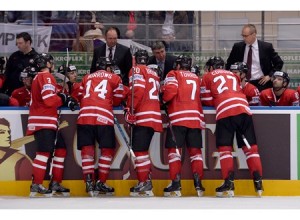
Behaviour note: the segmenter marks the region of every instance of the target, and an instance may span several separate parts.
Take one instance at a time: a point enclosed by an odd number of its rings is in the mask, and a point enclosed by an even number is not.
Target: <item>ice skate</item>
[[[258,196],[261,197],[263,192],[264,191],[262,182],[262,178],[256,170],[253,174],[253,179],[255,190],[256,193],[257,191]]]
[[[164,196],[167,197],[181,197],[181,184],[180,177],[181,176],[177,175],[176,179],[171,181],[171,183],[165,188],[164,189]]]
[[[86,177],[86,192],[90,195],[88,196],[93,197],[94,195],[94,183],[92,179],[90,174],[89,173]]]
[[[64,187],[59,183],[55,181],[51,181],[49,185],[49,189],[52,190],[52,195],[58,197],[69,197],[70,195],[70,189]]]
[[[130,196],[137,197],[150,197],[154,196],[152,189],[153,189],[152,182],[151,180],[147,180],[146,182],[140,182],[135,186],[131,188],[130,189]]]
[[[234,175],[232,171],[229,175],[229,177],[225,179],[223,184],[220,187],[216,188],[216,196],[219,197],[234,197]]]
[[[48,189],[45,188],[42,184],[38,184],[32,183],[30,187],[30,193],[29,197],[32,198],[39,198],[48,197],[52,197],[52,190]]]
[[[115,188],[111,187],[104,183],[99,180],[98,180],[95,185],[94,192],[94,196],[98,196],[105,195],[110,196],[114,195],[115,190],[113,189]]]
[[[197,192],[198,197],[202,197],[204,193],[205,189],[202,185],[201,180],[199,177],[200,176],[196,173],[195,172],[193,176],[194,178],[194,185],[195,189]]]

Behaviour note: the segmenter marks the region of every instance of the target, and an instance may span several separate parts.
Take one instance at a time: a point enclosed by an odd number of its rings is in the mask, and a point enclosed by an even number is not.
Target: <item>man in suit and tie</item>
[[[162,77],[161,75],[161,80],[164,80],[167,74],[174,68],[173,66],[176,59],[176,56],[166,54],[165,44],[161,41],[156,41],[152,46],[152,51],[153,55],[149,58],[148,65],[151,64],[156,64],[161,68],[163,75]]]
[[[132,55],[129,48],[125,46],[120,44],[117,42],[119,30],[115,27],[109,27],[105,32],[105,37],[106,43],[103,45],[94,49],[93,59],[91,64],[90,73],[92,73],[96,71],[96,64],[97,60],[101,57],[108,57],[115,62],[116,65],[120,68],[121,72],[121,76],[123,83],[123,84],[128,86],[129,82],[128,74],[132,66]]]
[[[247,75],[248,81],[257,87],[261,91],[264,89],[272,87],[271,77],[275,71],[280,71],[282,68],[284,63],[278,54],[274,49],[272,43],[265,42],[258,40],[256,36],[257,32],[255,25],[251,24],[247,24],[243,27],[241,36],[243,37],[243,41],[234,44],[230,54],[227,60],[226,69],[229,70],[231,65],[237,62],[243,62],[247,63],[249,71]]]

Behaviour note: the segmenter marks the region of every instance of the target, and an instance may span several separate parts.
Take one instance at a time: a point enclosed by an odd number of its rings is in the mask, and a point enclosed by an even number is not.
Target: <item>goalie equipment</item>
[[[140,182],[135,186],[131,188],[130,189],[130,196],[135,197],[146,197],[144,196],[150,197],[154,196],[152,189],[153,189],[152,182],[151,180],[147,180],[146,182]]]
[[[229,177],[225,179],[223,184],[220,187],[216,188],[216,196],[219,197],[234,197],[234,173],[232,172],[230,172]]]
[[[48,189],[45,188],[42,184],[38,184],[32,183],[30,187],[30,198],[47,197],[52,197],[52,190]]]
[[[125,120],[128,124],[133,125],[137,124],[136,123],[136,116],[133,114],[131,112],[129,108],[124,108],[124,114]]]

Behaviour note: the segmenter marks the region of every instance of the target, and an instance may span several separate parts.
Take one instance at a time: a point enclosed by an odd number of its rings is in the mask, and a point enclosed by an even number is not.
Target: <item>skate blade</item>
[[[195,190],[197,191],[197,195],[198,197],[202,197],[204,193],[204,191],[200,190]]]
[[[154,195],[152,191],[144,191],[142,192],[130,192],[130,196],[135,197],[153,197]]]
[[[52,194],[53,197],[70,197],[70,192],[59,192],[53,191]]]
[[[94,197],[101,197],[110,196],[114,196],[114,192],[104,192],[94,191]]]
[[[173,191],[171,192],[164,192],[164,196],[167,197],[181,197],[181,192],[179,191]]]
[[[257,193],[258,197],[262,197],[263,190],[257,190]]]
[[[90,192],[87,192],[89,196],[90,197],[94,197],[94,192],[92,191],[88,191]]]
[[[229,198],[234,197],[234,191],[232,190],[227,190],[229,191],[220,192],[216,192],[216,197],[223,198]]]
[[[52,193],[44,194],[43,194],[36,192],[31,192],[29,196],[31,198],[48,198],[52,197]]]

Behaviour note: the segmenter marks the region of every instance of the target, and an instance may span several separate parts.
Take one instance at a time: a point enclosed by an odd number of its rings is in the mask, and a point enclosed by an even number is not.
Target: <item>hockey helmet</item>
[[[244,62],[236,62],[230,66],[230,71],[240,71],[238,72],[243,73],[247,74],[248,72],[248,67],[246,63]]]
[[[176,67],[179,63],[180,67],[180,69],[184,69],[189,70],[191,69],[192,61],[192,60],[189,56],[185,55],[179,55],[176,59],[174,65],[174,69],[176,69]]]
[[[96,69],[99,70],[107,70],[107,67],[109,67],[113,65],[112,61],[107,57],[99,57],[97,61],[96,62]]]
[[[191,72],[197,75],[198,76],[200,76],[200,67],[197,63],[197,65],[195,65],[192,67],[191,68]]]
[[[37,71],[35,67],[31,66],[29,66],[25,68],[20,74],[20,80],[21,82],[23,78],[31,77],[34,78],[38,71]]]
[[[148,62],[149,56],[147,51],[145,50],[140,50],[136,51],[136,52],[134,56],[135,56],[136,63],[138,64],[142,64],[146,65]]]
[[[34,64],[39,72],[42,69],[47,67],[47,65],[48,61],[51,65],[53,65],[54,59],[52,55],[45,53],[41,53],[43,54],[38,54],[34,59]]]
[[[58,72],[59,73],[63,74],[64,75],[67,71],[67,73],[72,72],[77,70],[75,65],[73,65],[69,64],[67,69],[65,64],[64,64],[60,66],[59,65]]]
[[[272,81],[278,76],[283,78],[283,81],[287,83],[286,84],[284,87],[287,87],[290,81],[290,78],[286,72],[281,71],[277,71],[273,74],[272,79]]]
[[[225,62],[224,61],[221,57],[217,56],[212,56],[206,63],[205,65],[209,71],[210,67],[211,67],[215,70],[216,69],[224,69]]]
[[[156,64],[150,64],[146,66],[156,72],[159,77],[161,77],[163,73],[162,74],[162,70],[160,66]]]
[[[111,67],[111,69],[113,73],[121,76],[121,71],[119,67],[115,64],[114,63]]]

